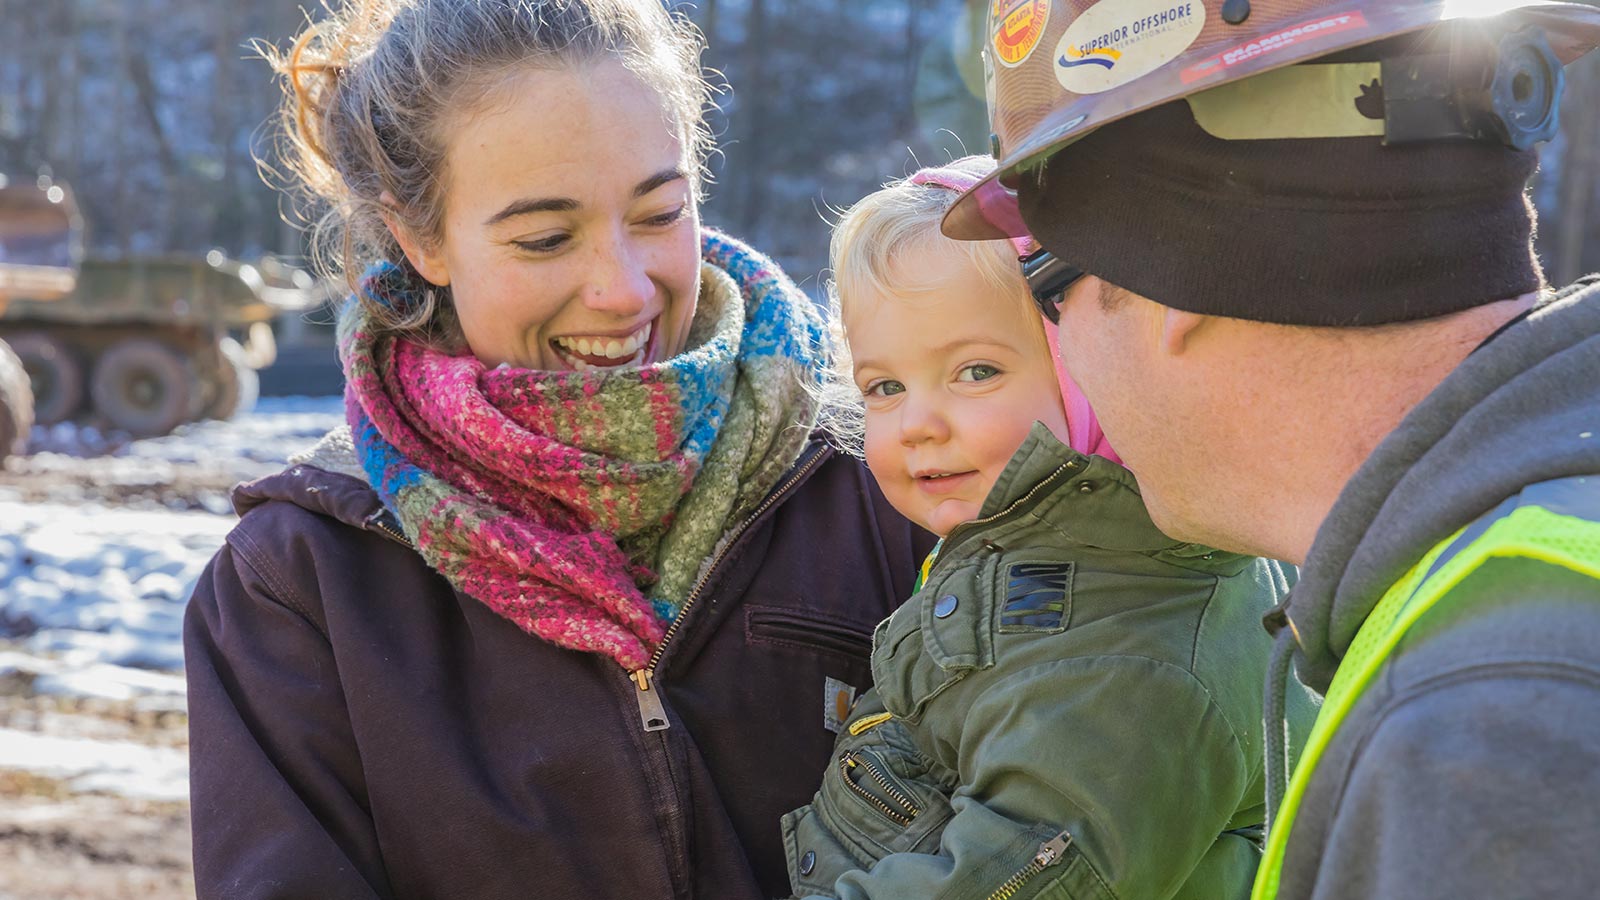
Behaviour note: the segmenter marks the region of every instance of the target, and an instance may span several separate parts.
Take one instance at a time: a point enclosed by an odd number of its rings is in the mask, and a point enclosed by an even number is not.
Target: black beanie
[[[1198,126],[1186,101],[1179,100],[1107,125],[1055,154],[1040,172],[1022,175],[1018,189],[1022,218],[1040,244],[1063,261],[1164,305],[1193,312],[1285,324],[1351,326],[1417,320],[1456,312],[1539,289],[1543,281],[1531,244],[1534,214],[1523,190],[1536,165],[1536,153],[1480,142],[1439,142],[1385,147],[1379,137],[1231,141],[1214,138]]]

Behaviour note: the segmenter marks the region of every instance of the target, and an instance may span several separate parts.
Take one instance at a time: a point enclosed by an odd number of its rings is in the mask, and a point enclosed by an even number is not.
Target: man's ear
[[[1193,341],[1212,318],[1201,314],[1162,306],[1161,338],[1160,345],[1162,351],[1169,355],[1179,355],[1190,349]]]
[[[385,191],[380,194],[380,202],[384,208],[382,214],[385,225],[400,246],[411,266],[430,283],[442,287],[450,283],[448,268],[438,249],[418,238],[401,220],[397,212],[398,203],[390,192]]]

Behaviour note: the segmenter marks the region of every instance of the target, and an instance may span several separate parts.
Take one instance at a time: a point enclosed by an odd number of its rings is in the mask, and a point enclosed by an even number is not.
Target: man
[[[1600,44],[1600,10],[1585,4],[1494,2],[1371,3],[1076,0],[1045,5],[1050,19],[1023,54],[1007,24],[1013,2],[994,4],[993,39],[1010,54],[989,72],[999,178],[974,189],[944,222],[952,237],[989,238],[1030,230],[1047,251],[1025,265],[1047,308],[1059,300],[1063,359],[1138,481],[1157,524],[1175,537],[1302,564],[1301,582],[1266,624],[1279,636],[1268,698],[1270,836],[1256,885],[1257,898],[1594,896],[1600,889],[1594,842],[1600,837],[1600,287],[1593,279],[1550,291],[1530,247],[1534,215],[1523,194],[1537,143],[1554,135],[1564,66]],[[1287,749],[1277,718],[1291,655],[1300,679],[1328,696],[1307,746]]]

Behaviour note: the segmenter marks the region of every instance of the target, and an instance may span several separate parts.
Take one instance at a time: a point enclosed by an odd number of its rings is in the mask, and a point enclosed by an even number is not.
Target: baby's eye
[[[974,382],[983,381],[994,377],[1001,373],[997,367],[986,364],[973,364],[963,368],[958,375],[958,381],[969,381]]]
[[[889,396],[904,392],[905,388],[903,384],[897,381],[886,379],[870,382],[863,391],[864,396]]]

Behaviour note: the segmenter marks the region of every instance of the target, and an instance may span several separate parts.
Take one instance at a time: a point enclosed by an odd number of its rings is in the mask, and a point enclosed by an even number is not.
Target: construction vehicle
[[[0,338],[11,345],[31,375],[36,423],[46,425],[72,420],[94,423],[142,437],[166,434],[184,423],[206,418],[226,419],[253,406],[259,384],[256,370],[272,364],[276,351],[270,322],[284,309],[305,309],[315,291],[310,276],[269,257],[256,264],[241,263],[213,250],[205,260],[170,258],[83,259],[73,289],[58,298],[16,299],[0,318]]]
[[[82,222],[69,189],[44,174],[35,179],[15,180],[0,173],[0,316],[12,301],[22,298],[41,308],[69,296],[75,288],[81,249]],[[0,338],[0,462],[9,454],[21,453],[35,415],[31,381],[24,361]]]

